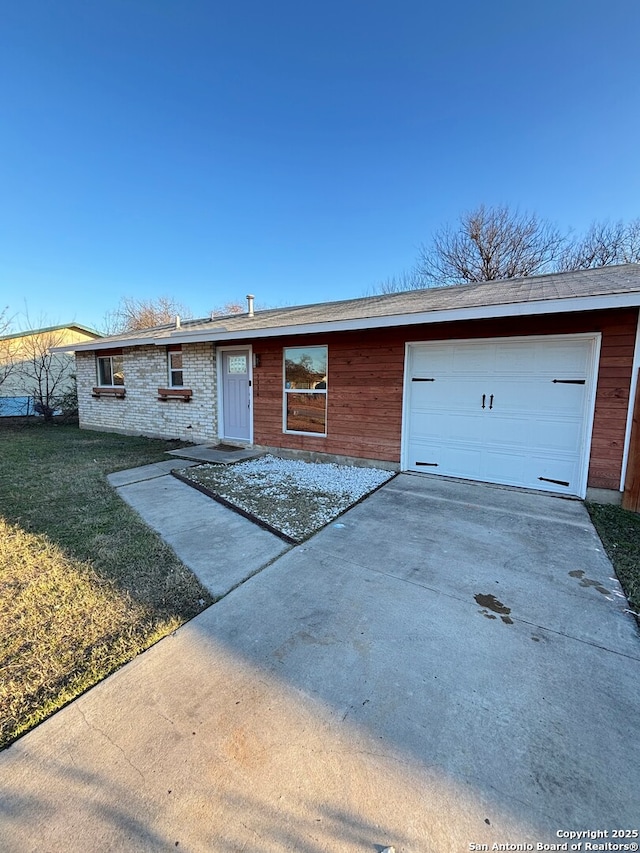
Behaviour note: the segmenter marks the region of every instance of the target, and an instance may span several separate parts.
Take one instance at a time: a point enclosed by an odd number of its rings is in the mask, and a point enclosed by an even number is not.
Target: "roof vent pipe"
[[[254,314],[254,295],[249,294],[246,296],[248,308],[248,316],[253,318]]]
[[[175,327],[176,329],[180,329],[181,327],[181,320],[179,315],[176,315],[175,322]]]

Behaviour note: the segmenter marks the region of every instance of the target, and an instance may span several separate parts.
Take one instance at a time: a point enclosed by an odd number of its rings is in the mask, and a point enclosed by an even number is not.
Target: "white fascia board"
[[[579,312],[640,306],[640,292],[591,297],[580,297],[531,302],[425,312],[331,321],[285,326],[222,332],[218,330],[202,330],[191,332],[172,332],[169,337],[146,342],[162,345],[169,343],[190,343],[212,341],[220,342],[286,336],[296,336],[334,332],[349,331],[472,320]]]
[[[121,340],[114,341],[110,340],[98,339],[94,341],[71,344],[51,348],[50,352],[76,352],[123,348],[147,345],[153,345],[157,343],[169,343],[169,337],[159,340],[155,338],[145,338]]]
[[[444,323],[448,322],[577,312],[640,306],[640,291],[610,295],[568,298],[521,303],[512,303],[495,305],[349,319],[251,329],[228,331],[220,327],[195,331],[175,330],[160,334],[156,337],[134,338],[116,341],[104,339],[52,348],[52,352],[76,352],[149,345],[164,346],[168,344],[190,343],[214,341],[219,342],[286,336],[296,336],[334,332]]]

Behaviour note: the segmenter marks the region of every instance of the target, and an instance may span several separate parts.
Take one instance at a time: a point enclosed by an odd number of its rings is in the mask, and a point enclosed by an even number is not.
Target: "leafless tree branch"
[[[640,262],[640,217],[626,224],[621,220],[614,223],[606,222],[594,222],[584,236],[567,244],[559,259],[558,269],[564,271],[593,268],[616,264]]]
[[[511,210],[508,206],[492,207],[481,205],[474,210],[464,213],[455,227],[446,227],[436,232],[430,244],[421,247],[415,273],[427,283],[441,285],[489,281],[534,275],[548,270],[560,255],[565,239],[556,227],[532,214]]]
[[[25,389],[34,402],[35,411],[44,416],[45,420],[50,421],[64,399],[69,393],[70,386],[73,382],[73,357],[67,354],[50,352],[52,348],[63,345],[65,341],[63,330],[46,331],[28,330],[21,335],[17,367]]]
[[[426,282],[416,271],[403,272],[399,275],[389,277],[380,282],[372,288],[372,293],[387,294],[412,290],[420,289],[431,286],[430,282]]]
[[[455,226],[447,226],[435,232],[430,243],[421,245],[417,264],[413,271],[386,279],[373,288],[374,293],[390,293],[428,287],[482,282],[528,276],[549,272],[585,269],[615,264],[640,263],[640,217],[628,222],[594,222],[582,237],[571,237],[562,234],[555,226],[531,213],[521,213],[506,206],[490,207],[481,205],[474,210],[462,214]]]
[[[190,310],[180,302],[168,296],[162,296],[152,300],[137,299],[133,297],[123,297],[116,309],[105,316],[104,326],[107,334],[120,334],[128,332],[138,331],[174,322],[177,315],[184,319],[192,317]]]
[[[238,315],[247,311],[247,306],[239,301],[229,301],[223,305],[215,307],[211,312],[211,316],[217,318],[234,315]]]
[[[0,310],[0,388],[15,370],[17,365],[14,349],[14,341],[7,335],[10,335],[13,327],[13,318],[8,314],[9,309],[6,307]]]

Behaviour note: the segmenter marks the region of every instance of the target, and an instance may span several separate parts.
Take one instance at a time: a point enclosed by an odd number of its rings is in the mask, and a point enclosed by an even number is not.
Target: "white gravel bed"
[[[271,455],[226,466],[206,463],[181,471],[181,476],[186,477],[295,541],[302,541],[343,512],[350,506],[394,476],[394,473],[380,469],[282,459]]]

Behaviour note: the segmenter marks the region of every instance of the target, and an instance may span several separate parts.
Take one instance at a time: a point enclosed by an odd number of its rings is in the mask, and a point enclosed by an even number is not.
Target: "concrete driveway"
[[[306,853],[397,850],[418,853],[491,849],[493,844],[563,844],[545,849],[589,849],[585,843],[615,843],[614,830],[638,830],[640,812],[640,637],[582,504],[575,501],[402,474],[303,545],[288,550],[208,610],[0,754],[0,846],[4,853],[99,851],[294,851]],[[578,841],[567,833],[595,833]]]

